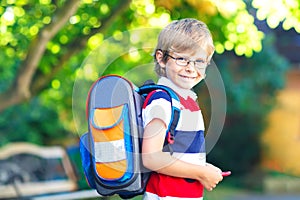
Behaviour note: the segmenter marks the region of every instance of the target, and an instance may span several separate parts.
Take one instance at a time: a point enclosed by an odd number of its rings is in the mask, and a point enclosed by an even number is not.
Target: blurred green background
[[[87,94],[84,87],[79,96],[74,96],[74,88],[80,92],[80,85],[74,87],[77,80],[88,80],[86,88],[101,75],[111,73],[128,76],[138,86],[144,79],[155,77],[152,65],[152,49],[147,46],[154,47],[159,30],[173,20],[184,18],[196,18],[205,22],[212,33],[216,50],[213,60],[221,74],[225,86],[227,101],[226,119],[222,133],[216,145],[208,155],[208,160],[223,169],[232,171],[232,176],[225,178],[220,187],[219,193],[237,193],[247,191],[263,193],[268,192],[279,192],[271,182],[287,183],[283,180],[297,180],[300,175],[299,149],[300,133],[300,85],[300,35],[300,4],[299,0],[185,0],[59,0],[7,0],[0,2],[0,147],[15,142],[27,142],[45,146],[59,145],[67,149],[78,144],[79,137],[87,128],[84,114],[85,102]],[[209,94],[205,85],[201,83],[196,88],[207,125],[211,115]],[[74,153],[70,156],[79,175],[80,188],[87,188],[82,176],[80,158]],[[110,54],[119,55],[124,51],[122,41],[126,37],[130,38],[130,50],[115,58],[110,58]],[[90,64],[91,52],[101,46],[101,59],[93,58],[96,63]],[[300,188],[289,190],[286,185],[278,185],[282,192],[300,192]],[[148,65],[147,71],[138,72],[136,66]],[[147,30],[136,36],[135,29]],[[106,46],[105,41],[113,41],[113,46]],[[76,106],[74,109],[74,98],[83,97],[79,100],[75,98]],[[212,195],[218,195],[216,191]]]

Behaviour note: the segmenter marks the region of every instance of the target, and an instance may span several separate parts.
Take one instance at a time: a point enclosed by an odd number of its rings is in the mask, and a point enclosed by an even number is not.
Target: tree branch
[[[49,83],[55,76],[65,65],[70,58],[75,55],[84,48],[86,47],[87,42],[89,38],[95,34],[100,32],[104,32],[108,28],[110,24],[114,23],[114,22],[119,15],[120,17],[122,13],[129,7],[131,0],[123,0],[114,8],[109,16],[104,19],[100,19],[103,23],[102,24],[99,28],[95,28],[91,30],[91,32],[87,35],[80,37],[69,44],[66,48],[68,51],[59,59],[60,61],[57,65],[52,67],[51,73],[44,75],[39,76],[34,82],[31,89],[32,93],[36,94],[45,88]]]
[[[68,20],[77,10],[80,4],[80,0],[68,0],[64,6],[55,13],[51,23],[43,28],[39,34],[30,44],[27,56],[20,66],[20,69],[14,82],[9,89],[0,95],[0,113],[6,108],[13,105],[23,102],[31,97],[30,90],[30,84],[31,86],[33,76],[45,52],[47,43],[51,40],[64,25]]]

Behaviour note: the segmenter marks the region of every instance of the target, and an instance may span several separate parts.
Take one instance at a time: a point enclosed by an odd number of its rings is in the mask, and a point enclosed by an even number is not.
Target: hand
[[[211,191],[215,188],[220,181],[222,181],[223,177],[221,174],[222,172],[219,168],[214,166],[210,164],[206,164],[206,166],[203,166],[203,171],[200,178],[198,179],[202,184],[206,190]]]
[[[207,166],[211,167],[217,171],[218,172],[220,172],[223,177],[225,177],[231,175],[231,171],[223,171],[217,167],[209,163],[206,163]]]
[[[206,167],[207,166],[211,168],[217,172],[222,173],[222,170],[219,168],[209,163],[206,163]]]

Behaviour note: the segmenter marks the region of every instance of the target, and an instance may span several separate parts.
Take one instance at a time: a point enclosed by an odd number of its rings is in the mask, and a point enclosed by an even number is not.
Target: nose
[[[195,62],[194,61],[190,61],[185,68],[187,72],[188,71],[191,72],[196,70],[195,67]]]

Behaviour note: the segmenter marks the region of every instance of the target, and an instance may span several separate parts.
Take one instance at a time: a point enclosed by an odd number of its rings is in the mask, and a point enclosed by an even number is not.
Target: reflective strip
[[[122,140],[118,140],[107,142],[96,142],[94,143],[95,155],[95,161],[98,162],[105,163],[114,162],[126,159],[126,153],[125,146],[123,138]]]
[[[206,163],[206,153],[180,153],[174,152],[172,156],[182,161],[193,164],[198,165],[204,166]]]

